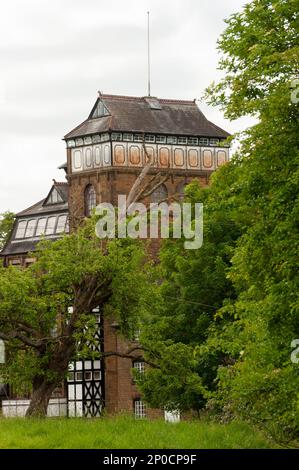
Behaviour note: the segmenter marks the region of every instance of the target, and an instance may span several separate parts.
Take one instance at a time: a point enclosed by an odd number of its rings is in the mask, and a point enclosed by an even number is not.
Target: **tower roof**
[[[224,139],[228,137],[228,133],[208,120],[200,110],[195,101],[165,99],[161,99],[153,97],[136,97],[105,94],[101,94],[96,101],[87,119],[67,134],[65,135],[65,139],[113,131],[120,132],[155,133],[223,138]]]

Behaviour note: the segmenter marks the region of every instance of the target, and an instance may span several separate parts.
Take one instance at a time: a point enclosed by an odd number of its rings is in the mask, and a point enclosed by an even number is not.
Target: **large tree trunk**
[[[61,382],[63,380],[68,369],[68,365],[72,358],[75,347],[75,341],[71,335],[57,344],[57,349],[54,353],[48,365],[47,369],[53,373],[53,380],[45,379],[37,376],[33,382],[33,391],[29,407],[26,413],[26,417],[36,417],[41,418],[46,417],[49,401],[54,390]]]
[[[47,413],[48,404],[50,399],[53,392],[56,387],[57,383],[50,383],[45,380],[36,380],[34,384],[33,389],[32,395],[29,407],[26,413],[26,417],[31,417],[42,418],[46,417]]]
[[[76,329],[76,324],[79,317],[82,312],[89,312],[97,306],[101,306],[108,300],[111,295],[110,288],[110,280],[105,286],[102,282],[97,289],[97,279],[88,278],[86,282],[87,286],[80,287],[77,293],[72,315],[69,321],[61,333],[61,335],[53,348],[50,352],[50,358],[49,362],[44,369],[52,374],[53,381],[37,376],[33,382],[33,391],[29,407],[26,413],[26,417],[46,417],[48,404],[52,394],[57,385],[64,379],[68,369],[68,366],[73,357],[75,351],[76,343],[74,336]],[[45,351],[42,351],[41,357],[45,356]]]

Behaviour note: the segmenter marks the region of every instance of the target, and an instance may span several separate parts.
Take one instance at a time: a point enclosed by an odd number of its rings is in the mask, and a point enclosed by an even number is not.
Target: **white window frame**
[[[56,225],[57,221],[57,217],[56,215],[54,216],[49,216],[47,220],[47,223],[45,233],[46,237],[47,235],[51,235],[55,234]],[[53,219],[55,219],[55,221],[53,227],[50,232],[48,231],[49,221]]]
[[[123,141],[131,141],[129,142],[133,141],[133,134],[129,133],[123,133]]]
[[[17,229],[16,232],[15,239],[22,239],[24,238],[27,226],[28,220],[20,220],[18,223]],[[22,223],[24,225],[24,229],[21,229],[20,227]],[[21,231],[21,235],[20,233]]]
[[[134,413],[135,419],[142,419],[146,418],[146,405],[144,401],[140,399],[135,399],[134,402]]]
[[[58,216],[56,228],[56,233],[61,233],[65,232],[67,221],[67,216],[66,214],[62,214]],[[60,222],[61,219],[64,219],[64,223],[62,225]],[[59,230],[59,226],[61,225],[61,227]]]
[[[144,361],[140,359],[141,360],[135,360],[133,363],[133,367],[138,373],[139,374],[144,374],[145,370],[145,363]]]
[[[25,233],[24,238],[33,238],[36,230],[37,224],[37,220],[36,218],[34,219],[30,219],[27,224]],[[30,233],[29,231],[30,229]]]
[[[188,145],[198,145],[198,138],[196,137],[189,137],[188,140]]]
[[[167,143],[166,142],[166,136],[161,135],[157,135],[156,138],[156,143],[163,144]]]
[[[148,134],[146,135],[145,136],[145,142],[150,143],[155,143],[155,135],[152,135]]]

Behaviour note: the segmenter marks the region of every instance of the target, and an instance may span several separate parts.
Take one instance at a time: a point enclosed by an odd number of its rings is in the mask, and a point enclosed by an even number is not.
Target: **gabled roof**
[[[95,103],[88,118],[69,133],[65,135],[65,139],[112,131],[121,132],[153,133],[170,134],[189,136],[197,136],[222,138],[226,138],[230,135],[225,131],[208,120],[199,109],[195,101],[160,99],[152,97],[137,97],[101,94]],[[94,117],[96,111],[99,107],[101,102],[109,114],[101,117]]]
[[[63,203],[68,201],[68,187],[67,183],[59,183],[54,180],[54,183],[49,192],[44,202],[43,203],[44,206],[55,205],[55,207],[59,204]]]
[[[31,240],[33,239],[14,239],[19,220],[22,219],[38,218],[39,216],[43,216],[59,214],[68,214],[68,183],[64,182],[57,182],[53,180],[54,182],[46,198],[43,199],[26,209],[16,214],[16,217],[12,231],[8,240],[0,253],[0,256],[23,254],[30,251],[34,251],[39,239]],[[46,203],[48,202],[50,195],[55,191],[59,194],[61,201],[53,204]],[[59,236],[52,235],[52,239],[57,239]]]
[[[52,213],[63,211],[68,209],[68,183],[62,182],[57,182],[55,181],[50,190],[46,198],[43,199],[26,209],[18,213],[17,216],[18,218],[22,217],[31,216],[37,216],[44,213]],[[54,190],[57,191],[62,201],[57,203],[53,204],[46,203]]]

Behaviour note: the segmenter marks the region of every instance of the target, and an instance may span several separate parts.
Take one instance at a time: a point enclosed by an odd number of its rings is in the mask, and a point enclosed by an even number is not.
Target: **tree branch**
[[[0,339],[4,340],[5,341],[9,341],[13,339],[18,339],[22,342],[28,346],[38,349],[43,345],[43,341],[41,340],[34,340],[24,335],[20,332],[16,330],[9,333],[4,333],[0,331]]]
[[[102,352],[100,356],[105,358],[108,357],[112,357],[114,356],[126,359],[134,360],[141,359],[147,364],[151,367],[156,369],[160,369],[160,367],[152,362],[145,359],[144,358],[142,355],[137,356],[127,353],[122,353],[115,351],[111,351],[107,352]],[[138,349],[142,349],[140,348],[135,348]]]

